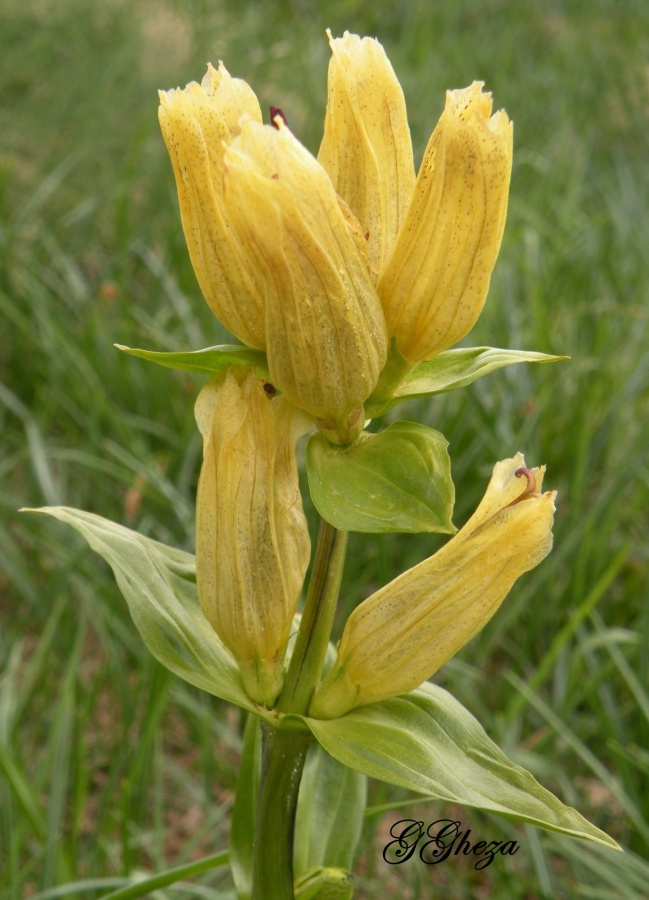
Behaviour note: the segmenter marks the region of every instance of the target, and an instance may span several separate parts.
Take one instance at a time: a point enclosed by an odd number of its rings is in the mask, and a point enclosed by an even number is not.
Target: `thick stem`
[[[282,691],[277,706],[279,712],[306,714],[313,692],[321,674],[336,610],[347,544],[347,532],[339,531],[321,518],[317,545],[312,572],[299,631]]]
[[[295,817],[299,787],[307,749],[312,737],[304,724],[284,718],[277,729],[262,724],[263,753],[261,783],[258,802],[253,853],[253,900],[292,900],[294,895],[293,880],[293,845]],[[299,631],[284,685],[276,708],[279,713],[306,714],[315,687],[320,677],[334,618],[344,562],[348,533],[338,531],[322,519],[312,571]]]
[[[275,729],[263,723],[262,728],[263,751],[262,780],[259,794],[253,851],[253,881],[252,900],[294,900],[293,858],[294,825],[299,787],[307,749],[312,738],[308,731],[282,727]]]

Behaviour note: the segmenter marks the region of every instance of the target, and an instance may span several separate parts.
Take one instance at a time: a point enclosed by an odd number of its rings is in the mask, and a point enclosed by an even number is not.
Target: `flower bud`
[[[386,357],[386,334],[382,309],[368,270],[366,246],[356,218],[339,200],[327,174],[278,116],[275,127],[261,125],[251,119],[241,121],[241,133],[225,152],[225,198],[249,256],[263,273],[260,283],[264,304],[268,364],[272,382],[294,404],[310,413],[327,438],[338,444],[354,441],[364,426],[363,403],[373,390]]]
[[[482,92],[482,82],[474,82],[469,88],[448,92],[445,109],[429,141],[415,185],[411,203],[389,258],[381,272],[377,287],[384,309],[389,337],[396,337],[396,350],[411,364],[431,358],[458,341],[472,328],[483,307],[503,234],[512,161],[512,125],[503,109],[491,117],[492,94]]]
[[[351,708],[406,693],[427,679],[481,629],[494,614],[518,577],[538,564],[551,550],[555,492],[540,493],[544,468],[525,469],[522,454],[496,464],[485,496],[470,520],[439,552],[406,572],[360,604],[351,615],[344,629],[336,663],[316,692],[309,714],[317,718],[332,718],[342,715]]]
[[[371,273],[374,283],[394,243],[411,198],[415,179],[412,147],[403,92],[382,46],[376,39],[345,33],[342,38],[334,39],[327,31],[332,52],[328,75],[328,97],[323,138],[317,158],[328,173],[339,195],[344,199],[358,219],[367,238]]]
[[[240,241],[223,200],[223,155],[226,147],[239,132],[239,119],[244,113],[261,122],[261,113],[256,96],[244,81],[232,78],[221,62],[217,71],[210,66],[200,86],[194,81],[185,88],[160,93],[159,121],[170,156],[176,180],[183,228],[192,264],[201,289],[211,309],[224,326],[247,345],[259,349],[265,349],[264,314],[262,292],[257,282],[253,264]]]
[[[198,486],[196,532],[197,593],[205,616],[238,663],[246,692],[255,702],[271,707],[280,690],[283,678],[283,660],[292,622],[300,597],[310,553],[308,530],[302,507],[295,456],[296,439],[309,428],[309,421],[282,397],[269,398],[253,370],[232,369],[208,382],[199,394],[194,411],[204,442],[204,457]]]

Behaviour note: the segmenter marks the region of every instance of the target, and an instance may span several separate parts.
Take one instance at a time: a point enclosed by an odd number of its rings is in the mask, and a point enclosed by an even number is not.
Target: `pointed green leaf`
[[[342,765],[314,742],[308,753],[299,792],[295,834],[294,869],[296,877],[315,866],[325,866],[351,870],[363,825],[367,790],[366,777],[359,772]]]
[[[195,559],[192,555],[165,545],[94,514],[65,507],[45,507],[28,511],[52,516],[76,529],[94,550],[109,563],[127,603],[134,622],[147,647],[154,657],[182,679],[209,693],[257,713],[263,715],[244,692],[236,663],[219,639],[200,609],[195,581]]]
[[[437,431],[415,423],[397,422],[378,434],[364,433],[355,444],[343,447],[334,446],[316,433],[310,438],[306,453],[308,482],[314,505],[322,517],[339,530],[375,533],[398,532],[430,532],[453,533],[455,529],[450,520],[455,499],[446,439]]]
[[[240,345],[220,345],[196,351],[180,352],[160,352],[131,348],[116,343],[115,347],[129,354],[158,364],[165,367],[206,375],[212,375],[221,371],[232,365],[239,366],[255,366],[261,377],[268,376],[267,358],[263,352]]]
[[[569,357],[550,355],[532,351],[511,350],[485,347],[451,349],[441,353],[432,359],[418,364],[399,385],[390,399],[373,402],[371,398],[365,404],[365,414],[372,418],[381,415],[399,403],[404,401],[431,396],[464,387],[495,370],[507,366],[520,363],[544,363],[565,360]]]
[[[199,860],[173,867],[150,877],[143,876],[142,871],[138,871],[130,878],[124,878],[125,886],[102,896],[102,900],[131,900],[135,898],[155,896],[154,892],[220,867],[228,866],[228,851],[222,851]],[[90,879],[83,881],[77,881],[37,894],[34,900],[52,900],[56,897],[64,897],[66,893],[71,897],[79,893],[94,892],[99,888],[115,882],[115,877],[108,879]]]
[[[229,842],[229,853],[230,867],[237,894],[237,900],[250,900],[252,893],[253,871],[253,848],[252,837],[254,833],[261,766],[261,736],[260,719],[256,716],[248,716],[244,732],[243,745],[237,781],[237,785],[232,815]]]
[[[586,820],[574,809],[566,806],[539,784],[529,772],[514,763],[491,741],[478,722],[458,701],[440,687],[427,683],[405,696],[357,708],[340,718],[331,720],[306,720],[317,740],[328,752],[342,763],[375,778],[451,803],[463,804],[525,822],[568,836],[590,840],[620,850],[614,840]]]

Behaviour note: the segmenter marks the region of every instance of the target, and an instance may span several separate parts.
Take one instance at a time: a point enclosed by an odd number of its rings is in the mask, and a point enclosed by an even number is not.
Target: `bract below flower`
[[[205,616],[238,662],[246,692],[255,701],[270,707],[281,689],[284,671],[282,663],[294,614],[298,604],[310,553],[308,530],[302,507],[295,456],[296,439],[310,426],[307,418],[281,397],[268,398],[263,383],[252,370],[233,369],[207,383],[197,398],[195,414],[204,442],[204,457],[198,486],[196,532],[196,564],[199,601]]]
[[[485,496],[469,521],[439,552],[408,571],[361,603],[349,617],[343,632],[336,663],[315,694],[309,714],[316,718],[336,718],[351,708],[409,692],[431,676],[484,626],[492,617],[519,576],[536,566],[551,550],[555,492],[541,493],[544,468],[525,469],[522,455],[497,463]],[[520,478],[524,477],[528,484],[523,488]]]

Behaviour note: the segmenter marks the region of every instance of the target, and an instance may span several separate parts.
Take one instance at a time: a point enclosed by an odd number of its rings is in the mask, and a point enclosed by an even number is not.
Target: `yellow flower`
[[[186,241],[201,288],[218,319],[245,344],[267,351],[271,382],[295,404],[310,413],[325,436],[337,443],[349,443],[359,435],[364,425],[363,403],[375,387],[388,351],[382,308],[368,269],[367,247],[356,218],[339,198],[323,168],[279,119],[274,126],[262,126],[258,102],[246,83],[230,77],[222,64],[217,72],[210,67],[201,86],[193,82],[186,89],[161,93],[160,121],[175,171]]]
[[[261,111],[255,94],[245,82],[231,77],[221,63],[217,72],[210,65],[200,86],[194,81],[185,88],[160,93],[159,121],[175,174],[183,228],[192,264],[202,291],[211,309],[224,326],[248,346],[263,350],[266,346],[263,301],[252,263],[232,226],[223,195],[223,157],[225,148],[239,132],[239,119],[245,114],[261,122]]]
[[[471,328],[482,310],[503,233],[512,160],[512,126],[503,110],[491,116],[491,95],[483,92],[481,82],[447,94],[446,107],[428,143],[416,182],[412,170],[412,151],[402,90],[379,42],[346,33],[339,39],[330,39],[333,54],[329,70],[329,90],[324,139],[318,155],[338,191],[356,215],[368,239],[372,268],[385,314],[389,338],[396,340],[396,349],[408,366],[436,355],[462,338]]]
[[[551,550],[555,492],[540,493],[545,468],[525,469],[521,453],[514,458],[497,463],[484,498],[465,526],[438,553],[406,572],[359,605],[345,625],[336,663],[317,691],[308,714],[317,718],[335,718],[353,707],[406,693],[427,679],[481,629],[494,614],[518,577],[538,564]],[[520,479],[528,481],[523,488]]]
[[[225,192],[234,218],[251,257],[264,273],[261,284],[265,308],[268,364],[271,380],[293,403],[311,414],[326,437],[337,443],[347,443],[356,438],[364,426],[363,403],[374,387],[386,357],[386,339],[383,313],[368,271],[366,248],[355,219],[343,209],[324,169],[279,119],[275,127],[263,126],[249,119],[241,121],[241,132],[225,153]]]
[[[404,97],[401,87],[381,45],[374,39],[346,33],[342,39],[334,39],[328,31],[332,54],[328,77],[328,97],[323,138],[317,158],[329,174],[336,189],[356,215],[367,238],[371,269],[375,283],[394,244],[412,195],[415,179],[413,156]]]
[[[397,349],[410,364],[428,359],[460,340],[474,325],[484,305],[504,229],[512,160],[512,124],[502,110],[491,116],[492,96],[483,92],[481,82],[475,82],[467,89],[448,92],[445,109],[426,149],[408,212],[389,259],[381,273],[378,284],[390,336],[395,336]]]
[[[297,140],[279,116],[271,126],[262,126],[258,100],[245,82],[231,78],[223,66],[209,69],[202,83],[161,94],[160,121],[175,172],[185,235],[200,286],[217,318],[245,344],[267,352],[271,382],[296,405],[307,411],[330,442],[351,443],[363,429],[365,400],[389,395],[408,369],[456,342],[470,330],[482,309],[503,231],[511,166],[512,126],[503,110],[491,116],[491,98],[477,82],[464,90],[448,92],[446,107],[431,138],[416,181],[404,97],[398,81],[381,45],[375,40],[345,33],[341,39],[332,39],[324,136],[317,161]]]
[[[280,397],[268,398],[263,383],[252,370],[233,369],[207,383],[197,398],[195,414],[204,442],[204,457],[198,486],[196,532],[196,560],[199,601],[205,616],[238,662],[246,692],[257,702],[271,707],[281,688],[283,677],[283,658],[309,560],[310,546],[307,525],[302,507],[295,456],[295,441],[310,426],[305,416]]]

